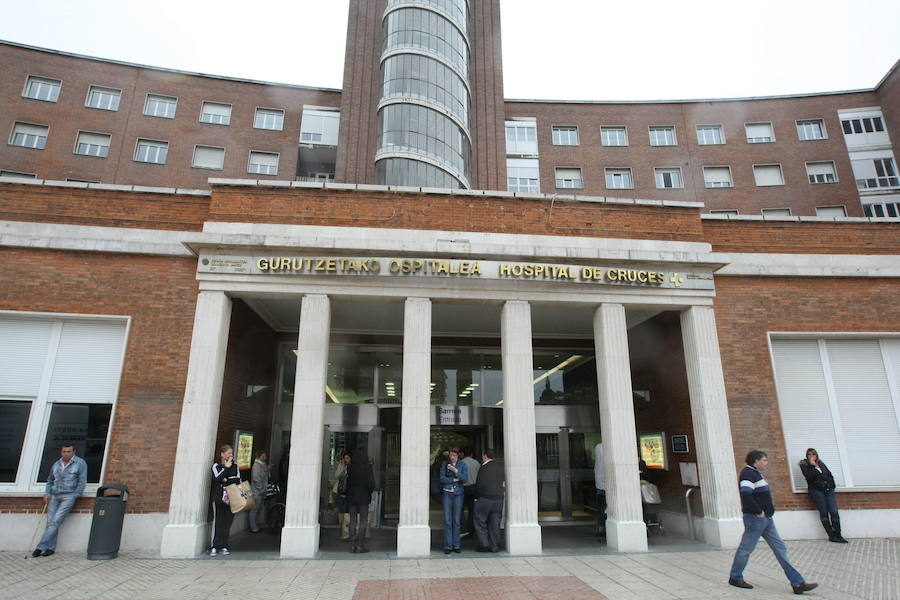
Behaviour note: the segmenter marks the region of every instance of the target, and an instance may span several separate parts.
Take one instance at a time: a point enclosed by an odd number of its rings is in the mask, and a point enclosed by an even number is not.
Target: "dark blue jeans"
[[[834,490],[824,491],[810,488],[809,493],[820,515],[820,519],[824,520],[828,519],[830,514],[832,519],[839,518],[838,509],[836,501],[836,496]]]
[[[464,494],[451,494],[444,491],[442,499],[444,518],[444,532],[445,538],[444,545],[444,549],[456,549],[460,548],[460,530],[462,509],[464,500]]]
[[[786,545],[778,533],[773,519],[769,517],[759,517],[749,514],[743,514],[743,519],[745,530],[734,558],[730,573],[730,578],[743,582],[743,572],[751,554],[755,549],[760,537],[763,537],[770,547],[793,587],[801,586],[805,581],[801,574],[792,566],[788,559]]]

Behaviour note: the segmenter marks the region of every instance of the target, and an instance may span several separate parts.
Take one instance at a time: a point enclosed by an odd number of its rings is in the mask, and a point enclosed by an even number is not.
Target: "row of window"
[[[108,134],[80,131],[76,135],[74,154],[104,158],[108,156],[112,136]],[[44,150],[48,133],[48,126],[16,122],[10,140],[12,145]],[[169,142],[138,138],[135,146],[134,161],[166,165]],[[224,160],[225,148],[196,145],[191,166],[196,168],[220,170],[224,168]],[[266,175],[276,175],[278,170],[279,152],[250,151],[247,172]]]
[[[514,153],[516,144],[536,144],[536,124],[528,122],[508,122],[506,126],[507,143]],[[820,119],[796,120],[797,137],[803,141],[827,139],[824,120]],[[746,143],[768,143],[776,141],[772,122],[745,123]],[[620,147],[629,146],[628,128],[624,126],[600,126],[601,146]],[[678,146],[675,126],[660,125],[648,127],[649,146]],[[723,125],[717,124],[696,126],[697,144],[702,145],[721,145],[726,143]],[[552,126],[552,145],[575,146],[580,144],[578,126]],[[873,128],[872,122],[877,120],[878,131],[883,131],[883,124],[880,118],[862,120],[869,122],[868,128]],[[850,125],[851,130],[858,126]]]
[[[535,193],[539,191],[537,167],[517,164],[518,160],[508,166],[508,191]],[[836,183],[837,177],[834,161],[806,162],[806,174],[810,184]],[[752,165],[756,185],[762,187],[785,185],[781,165],[777,164]],[[685,186],[681,167],[657,167],[653,169],[656,189],[679,189]],[[708,188],[729,188],[733,186],[730,166],[703,166],[704,186]],[[606,189],[632,189],[634,184],[632,168],[604,168]],[[583,189],[582,168],[558,167],[555,170],[555,187],[559,189]]]
[[[23,94],[27,98],[51,102],[57,102],[61,87],[61,81],[44,77],[28,76]],[[118,111],[121,98],[121,90],[99,86],[90,85],[85,106],[101,110]],[[142,113],[147,116],[174,119],[177,109],[177,98],[155,94],[147,94]],[[203,101],[199,118],[200,122],[219,125],[230,125],[232,104]],[[284,122],[284,110],[269,108],[256,108],[253,124],[253,128],[282,131]],[[303,141],[321,141],[313,139]]]

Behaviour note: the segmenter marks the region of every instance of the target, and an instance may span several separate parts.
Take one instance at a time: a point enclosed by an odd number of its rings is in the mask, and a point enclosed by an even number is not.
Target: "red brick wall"
[[[0,169],[37,174],[37,178],[62,180],[69,178],[138,185],[206,189],[208,177],[271,179],[295,179],[303,104],[338,107],[340,103],[340,92],[201,76],[80,58],[0,44],[0,64],[5,65],[0,83],[0,132],[9,137],[14,121],[50,126],[46,148],[38,150],[0,144]],[[108,158],[100,158],[73,154],[78,130],[112,135]],[[28,75],[62,80],[58,102],[47,102],[22,97]],[[133,161],[138,137],[170,142],[165,166]],[[121,89],[122,95],[118,112],[85,107],[90,85]],[[195,145],[225,147],[224,169],[220,170],[198,169],[191,166]],[[270,176],[246,173],[250,150],[280,153],[278,175]],[[176,117],[172,119],[145,116],[143,112],[147,93],[177,97]],[[232,104],[231,124],[224,126],[199,122],[203,101]],[[283,131],[254,129],[253,124],[256,107],[280,109],[285,111]]]
[[[815,215],[815,207],[844,204],[850,217],[863,215],[837,113],[838,109],[877,105],[880,101],[874,92],[746,101],[617,104],[601,103],[506,102],[506,117],[536,117],[540,162],[541,191],[548,194],[573,192],[554,188],[554,167],[581,167],[585,189],[576,191],[586,195],[697,201],[705,203],[705,211],[721,209],[739,209],[741,214],[761,214],[761,209],[791,207],[793,215]],[[820,185],[809,184],[804,162],[834,160],[840,182]],[[752,165],[781,163],[785,186],[756,187]],[[603,170],[608,167],[631,167],[634,180],[634,190],[607,190]],[[702,166],[731,166],[733,188],[705,189]],[[684,189],[656,189],[653,167],[681,167],[684,179]],[[795,120],[824,118],[828,138],[824,140],[799,141]],[[775,143],[747,144],[744,125],[749,122],[773,122]],[[678,146],[650,147],[648,127],[655,125],[674,125]],[[629,145],[625,147],[602,147],[600,141],[600,126],[623,126],[627,128]],[[551,128],[555,125],[578,126],[580,146],[552,146]],[[697,145],[696,125],[723,125],[726,143],[722,145]]]
[[[128,512],[167,512],[176,450],[183,394],[187,371],[197,288],[194,259],[81,252],[0,248],[0,271],[3,275],[3,284],[0,288],[0,310],[131,316],[132,321],[108,454],[105,481],[127,484],[132,494],[128,502]],[[0,511],[16,511],[39,508],[41,500],[32,498],[0,498]],[[90,510],[92,500],[80,499],[77,510]]]
[[[274,403],[277,367],[278,335],[243,301],[235,299],[233,306],[216,442],[216,446],[234,443],[234,430],[254,431],[254,452],[269,449]],[[247,385],[252,384],[268,386],[251,397],[246,396]]]
[[[867,279],[718,277],[716,281],[717,291],[715,309],[737,468],[743,467],[743,458],[749,450],[758,448],[768,452],[770,459],[768,479],[772,485],[776,507],[782,510],[814,508],[807,494],[791,493],[788,464],[803,457],[786,456],[766,332],[777,331],[818,332],[853,332],[900,331],[900,312],[897,299],[900,294],[900,281],[888,279]],[[892,508],[900,507],[900,493],[839,493],[838,502],[841,509]]]
[[[813,222],[734,221],[704,219],[703,223],[704,241],[709,242],[715,252],[746,253],[855,254],[900,254],[900,225],[896,223],[847,222],[841,223]]]
[[[608,205],[589,203],[456,195],[443,196],[430,194],[344,192],[336,190],[262,189],[223,186],[214,188],[210,209],[209,221],[293,224],[529,234],[693,241],[703,241],[698,209],[654,206]]]

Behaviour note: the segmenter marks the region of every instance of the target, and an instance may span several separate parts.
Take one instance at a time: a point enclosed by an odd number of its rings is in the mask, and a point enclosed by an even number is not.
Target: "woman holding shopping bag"
[[[212,504],[213,522],[209,555],[214,557],[218,554],[226,555],[230,554],[228,547],[230,529],[233,519],[226,488],[232,484],[240,485],[241,481],[239,470],[235,461],[232,446],[226,444],[221,446],[219,450],[219,461],[212,465],[213,489],[213,500]]]

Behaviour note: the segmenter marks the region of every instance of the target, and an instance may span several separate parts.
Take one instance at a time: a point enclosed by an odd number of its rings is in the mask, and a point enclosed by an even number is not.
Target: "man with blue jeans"
[[[77,499],[83,492],[86,484],[87,474],[87,466],[85,461],[76,455],[74,445],[66,443],[61,448],[61,458],[52,464],[45,488],[44,502],[48,504],[47,509],[47,523],[45,531],[36,548],[32,553],[33,557],[53,555],[55,551],[59,529]]]
[[[765,452],[753,449],[746,457],[746,465],[742,470],[739,477],[740,493],[745,531],[735,555],[731,569],[728,583],[733,586],[751,590],[753,586],[743,579],[743,571],[761,536],[767,542],[785,573],[791,584],[794,594],[802,594],[817,587],[817,583],[806,583],[803,577],[789,562],[786,545],[777,531],[773,517],[775,511],[769,487],[761,472],[768,466],[768,458]]]

